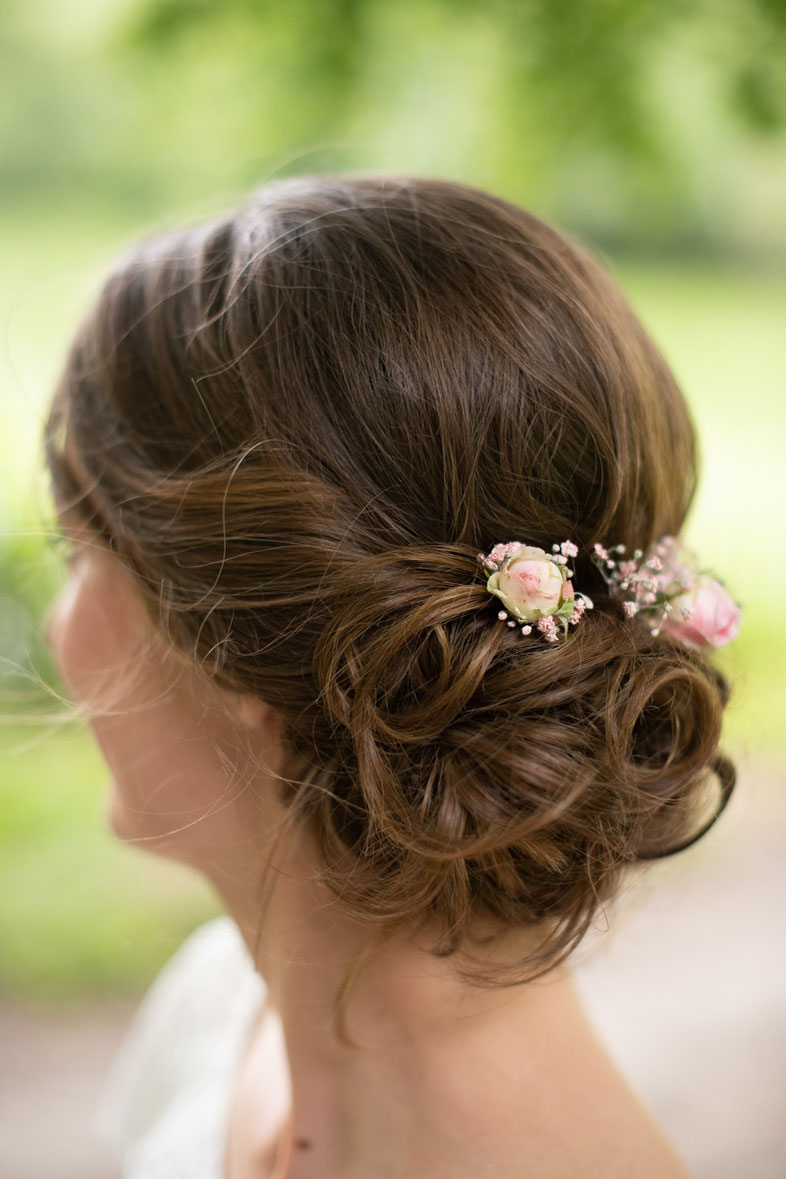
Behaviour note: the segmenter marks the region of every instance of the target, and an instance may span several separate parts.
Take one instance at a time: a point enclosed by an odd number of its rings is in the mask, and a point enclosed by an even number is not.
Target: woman
[[[74,545],[69,580],[53,607],[46,630],[67,686],[85,713],[114,778],[107,819],[118,839],[191,864],[214,885],[228,916],[200,927],[168,965],[145,999],[116,1064],[107,1119],[131,1179],[437,1179],[686,1176],[685,1167],[613,1065],[582,1011],[566,960],[635,864],[686,848],[718,817],[734,786],[734,769],[717,748],[728,687],[707,654],[736,633],[740,612],[716,580],[693,570],[678,538],[695,489],[695,437],[687,406],[665,363],[612,281],[586,252],[521,208],[460,184],[398,177],[337,177],[270,184],[223,218],[149,238],[120,258],[76,334],[48,419],[44,442],[61,526]]]

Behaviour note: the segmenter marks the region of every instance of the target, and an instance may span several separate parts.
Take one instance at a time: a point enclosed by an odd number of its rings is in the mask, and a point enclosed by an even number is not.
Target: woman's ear
[[[250,693],[234,693],[234,711],[237,719],[242,726],[252,729],[267,727],[276,721],[275,710],[269,705],[256,696]]]
[[[279,711],[253,693],[223,690],[224,698],[222,702],[224,715],[231,725],[235,736],[241,740],[248,751],[261,759],[261,763],[272,768],[276,774],[280,765],[283,718]]]

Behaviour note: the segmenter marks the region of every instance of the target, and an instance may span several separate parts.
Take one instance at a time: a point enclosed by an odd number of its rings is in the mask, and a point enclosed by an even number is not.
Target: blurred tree
[[[708,245],[716,215],[722,220],[723,168],[709,169],[700,149],[708,93],[730,125],[751,138],[781,135],[786,127],[786,0],[489,0],[292,0],[284,7],[269,0],[139,0],[120,27],[114,44],[178,73],[190,56],[228,53],[246,110],[246,122],[275,159],[314,149],[330,156],[335,144],[349,139],[364,167],[369,165],[368,143],[377,124],[390,129],[392,118],[378,115],[383,104],[407,103],[407,87],[417,88],[421,104],[409,127],[415,142],[419,119],[430,125],[434,170],[462,172],[470,158],[475,176],[614,246]],[[463,89],[480,91],[486,135],[473,137],[471,114],[456,128],[450,114],[463,108]],[[241,183],[257,178],[258,158],[253,158]],[[417,80],[408,71],[410,60],[417,64]]]
[[[773,186],[774,161],[786,144],[786,0],[483,0],[252,0],[83,0],[77,18],[53,0],[6,0],[0,12],[0,141],[0,190],[9,200],[56,192],[81,206],[89,199],[149,212],[239,192],[274,172],[354,168],[442,173],[504,192],[611,249],[713,249],[755,239],[767,252],[783,218]]]
[[[786,127],[786,0],[558,0],[447,0],[420,0],[420,20],[428,21],[426,8],[438,8],[460,20],[479,8],[498,28],[508,48],[507,69],[518,78],[521,92],[542,92],[558,99],[554,107],[570,117],[571,130],[627,152],[653,149],[653,111],[648,99],[649,64],[661,46],[686,30],[699,35],[700,51],[720,68],[730,109],[748,127],[764,133]],[[286,18],[298,32],[296,69],[310,87],[317,80],[331,100],[321,114],[326,126],[335,125],[362,70],[364,60],[374,48],[367,35],[375,11],[391,8],[391,0],[291,0],[286,7]],[[282,7],[271,0],[224,0],[220,6],[205,0],[142,0],[125,27],[126,42],[172,58],[187,31],[199,25],[214,29],[231,17],[241,16],[248,28],[247,51],[252,54],[264,43],[271,21],[278,19]]]

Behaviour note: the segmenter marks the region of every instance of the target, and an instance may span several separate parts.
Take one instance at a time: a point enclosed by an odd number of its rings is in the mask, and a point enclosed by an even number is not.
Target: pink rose
[[[734,639],[738,633],[741,621],[741,610],[717,579],[706,577],[700,580],[695,590],[675,600],[673,604],[675,608],[666,618],[663,625],[668,632],[689,646],[696,647],[712,646],[719,647]],[[683,609],[690,611],[688,619],[680,616]]]
[[[542,548],[522,545],[503,565],[501,569],[489,578],[487,588],[498,596],[507,608],[523,621],[534,621],[541,617],[552,614],[573,595],[572,584],[564,578],[563,567],[553,562]]]

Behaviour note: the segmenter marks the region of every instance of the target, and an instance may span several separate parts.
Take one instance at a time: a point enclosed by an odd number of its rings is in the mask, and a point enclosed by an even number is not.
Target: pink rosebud
[[[559,565],[541,548],[522,545],[510,554],[500,569],[488,579],[486,589],[500,598],[502,602],[520,621],[527,622],[533,621],[558,609],[563,591],[563,577]]]
[[[718,580],[710,577],[702,577],[693,592],[673,602],[676,609],[666,616],[663,626],[669,633],[688,646],[698,648],[707,646],[720,647],[735,638],[739,631],[741,623],[741,610]],[[684,609],[689,612],[687,618],[683,613],[681,621],[675,615]]]

